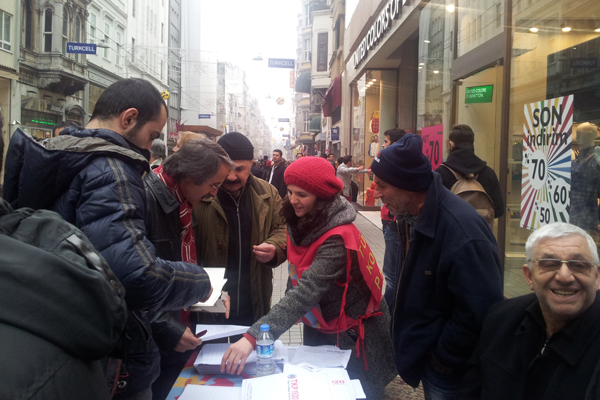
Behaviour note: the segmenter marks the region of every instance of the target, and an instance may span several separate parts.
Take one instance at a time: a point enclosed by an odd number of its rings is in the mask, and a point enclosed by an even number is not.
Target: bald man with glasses
[[[596,245],[590,235],[580,228],[566,223],[552,223],[532,232],[526,244],[527,263],[523,267],[525,280],[534,293],[501,302],[491,307],[484,321],[478,346],[469,364],[469,370],[463,381],[462,399],[600,399],[598,384],[598,361],[600,357],[600,297],[596,295],[600,283],[598,251]]]

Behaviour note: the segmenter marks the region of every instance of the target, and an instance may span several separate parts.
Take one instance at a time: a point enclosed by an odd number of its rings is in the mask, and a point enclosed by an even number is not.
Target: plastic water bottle
[[[273,374],[276,369],[274,358],[274,338],[270,331],[270,327],[267,323],[260,326],[260,334],[257,341],[256,350],[258,360],[257,361],[257,376],[265,376]]]

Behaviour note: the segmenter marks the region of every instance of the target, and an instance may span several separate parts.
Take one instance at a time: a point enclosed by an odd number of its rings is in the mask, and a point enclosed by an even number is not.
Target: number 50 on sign
[[[570,202],[572,126],[573,122],[573,95],[561,97],[532,103],[524,106],[525,119],[523,131],[523,146],[521,208],[521,226],[530,229],[537,229],[544,225],[554,222],[568,222],[569,218],[567,208]]]

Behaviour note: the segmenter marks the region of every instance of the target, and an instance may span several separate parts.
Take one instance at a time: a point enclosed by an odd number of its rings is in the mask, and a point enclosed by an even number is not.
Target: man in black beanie
[[[227,282],[224,288],[231,297],[230,319],[225,319],[223,314],[206,314],[200,316],[211,320],[202,322],[220,324],[251,325],[270,310],[272,291],[272,270],[286,260],[286,227],[281,222],[279,213],[282,206],[282,200],[275,188],[267,182],[250,175],[254,153],[253,146],[247,137],[237,132],[232,132],[221,137],[217,142],[228,154],[235,166],[219,189],[215,198],[206,200],[194,207],[194,228],[198,264],[208,267],[225,267]]]
[[[405,220],[406,240],[401,241],[403,265],[399,273],[395,307],[392,317],[394,347],[397,369],[403,380],[415,388],[422,381],[426,399],[454,399],[458,397],[459,384],[478,339],[482,321],[488,307],[502,299],[502,274],[499,250],[491,229],[474,208],[444,187],[441,177],[431,170],[431,164],[422,151],[422,138],[413,134],[406,134],[402,139],[380,152],[371,165],[376,185],[374,198],[381,198],[392,214]]]

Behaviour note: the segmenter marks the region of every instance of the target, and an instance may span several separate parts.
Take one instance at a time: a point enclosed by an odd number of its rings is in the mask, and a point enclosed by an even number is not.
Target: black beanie
[[[422,152],[422,140],[420,136],[413,134],[406,134],[396,143],[379,152],[371,165],[372,172],[379,178],[385,182],[401,189],[413,192],[419,192],[427,190],[433,180],[433,173],[431,164],[428,159]]]
[[[221,137],[217,142],[226,152],[232,160],[254,160],[254,147],[248,138],[239,132],[231,132]]]

